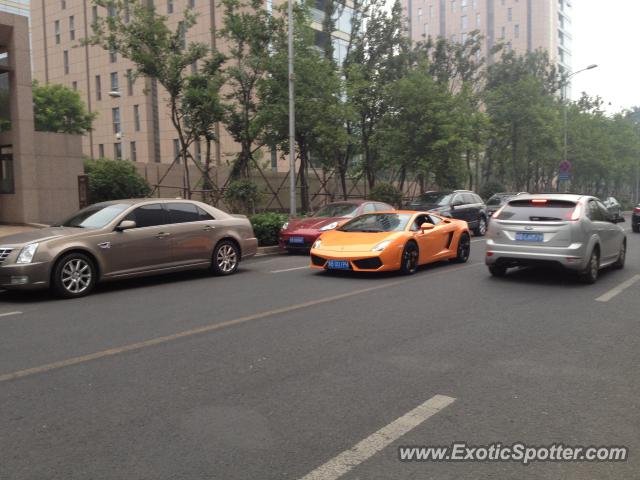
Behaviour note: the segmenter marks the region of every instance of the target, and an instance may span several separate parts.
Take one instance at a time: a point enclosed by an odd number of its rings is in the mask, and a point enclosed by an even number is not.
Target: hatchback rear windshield
[[[535,203],[530,200],[515,200],[507,204],[498,217],[499,220],[522,221],[559,221],[570,220],[572,214],[576,206],[576,202],[561,200],[548,200],[544,203]]]

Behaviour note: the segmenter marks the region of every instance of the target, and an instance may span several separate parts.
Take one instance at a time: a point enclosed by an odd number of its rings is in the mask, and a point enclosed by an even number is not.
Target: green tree
[[[148,183],[142,176],[138,174],[133,164],[125,161],[117,161],[105,159],[97,160],[85,160],[84,169],[88,177],[89,193],[91,203],[130,198],[141,198],[146,197],[150,194],[151,189]]]
[[[37,81],[33,81],[33,97],[35,124],[35,130],[40,131],[83,135],[92,129],[92,124],[96,117],[97,113],[89,113],[78,92],[68,87],[58,84],[52,84],[40,85]]]
[[[134,0],[93,0],[93,4],[109,9],[111,14],[105,17],[99,17],[92,25],[93,34],[83,42],[93,45],[98,45],[106,50],[115,51],[135,65],[136,69],[134,76],[143,76],[161,85],[166,92],[172,123],[178,136],[180,147],[179,159],[183,162],[188,197],[192,194],[189,171],[189,148],[195,138],[188,135],[186,126],[190,113],[186,111],[183,99],[188,83],[189,73],[196,63],[207,61],[211,52],[206,44],[195,42],[187,42],[186,37],[190,29],[195,25],[197,16],[193,9],[186,9],[181,19],[172,27],[167,17],[158,14],[153,3]],[[211,65],[219,65],[218,54],[214,52]]]
[[[264,7],[262,0],[222,0],[224,12],[223,27],[218,34],[228,47],[228,59],[223,72],[226,87],[224,97],[224,123],[230,135],[240,146],[240,151],[233,164],[230,179],[249,178],[251,166],[255,163],[254,155],[263,145],[264,125],[260,110],[261,106],[258,91],[265,80],[269,65],[271,52],[270,47],[274,41],[275,31],[282,28],[282,20],[271,15]]]

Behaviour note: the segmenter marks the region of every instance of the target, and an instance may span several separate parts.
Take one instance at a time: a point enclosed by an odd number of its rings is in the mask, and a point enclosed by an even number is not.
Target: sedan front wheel
[[[84,254],[80,253],[70,253],[59,259],[54,268],[52,276],[52,290],[59,296],[66,298],[76,298],[89,294],[95,285],[97,274],[95,265],[91,258]]]

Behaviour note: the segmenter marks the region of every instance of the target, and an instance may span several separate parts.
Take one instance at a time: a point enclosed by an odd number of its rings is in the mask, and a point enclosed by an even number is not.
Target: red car
[[[395,210],[395,208],[385,203],[375,201],[359,200],[350,200],[331,203],[319,209],[313,216],[292,220],[284,224],[279,235],[279,244],[281,248],[291,252],[304,250],[308,251],[321,233],[335,228],[349,219],[364,213]]]

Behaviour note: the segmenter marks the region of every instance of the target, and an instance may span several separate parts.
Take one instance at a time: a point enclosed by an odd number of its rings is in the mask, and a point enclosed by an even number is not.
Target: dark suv
[[[487,227],[487,213],[486,206],[482,199],[475,193],[467,190],[457,190],[453,191],[432,191],[424,193],[407,205],[407,209],[416,210],[432,211],[441,215],[466,221],[475,235],[481,236],[485,235]]]
[[[638,204],[634,209],[632,213],[632,229],[634,233],[640,233],[640,204]]]

